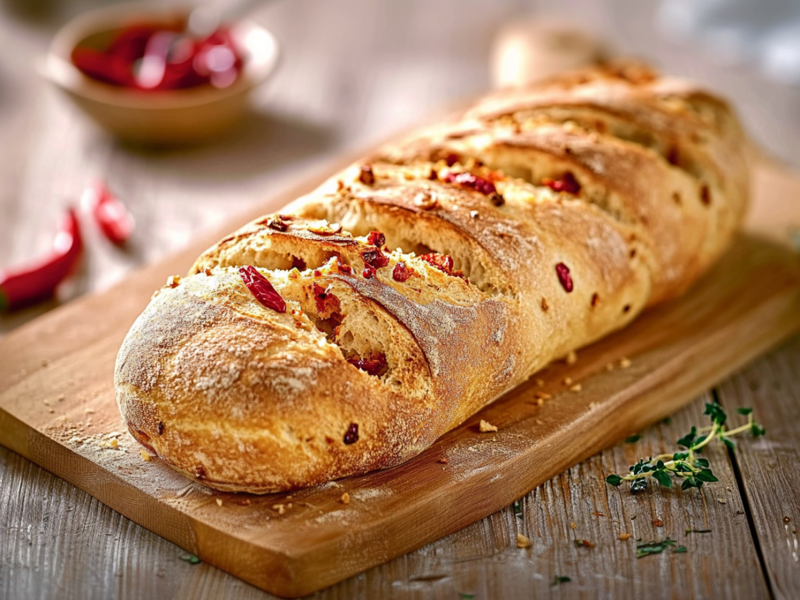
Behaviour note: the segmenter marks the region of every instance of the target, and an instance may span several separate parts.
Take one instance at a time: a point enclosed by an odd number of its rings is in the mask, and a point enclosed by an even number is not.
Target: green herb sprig
[[[711,425],[702,428],[692,427],[690,432],[678,440],[677,444],[687,450],[663,454],[651,458],[644,458],[630,467],[627,475],[612,474],[606,477],[606,482],[614,486],[619,486],[624,481],[630,481],[630,492],[634,494],[647,490],[648,478],[652,477],[664,487],[671,488],[673,484],[672,477],[682,479],[681,490],[687,490],[694,487],[700,489],[703,484],[718,481],[711,470],[708,460],[697,456],[713,439],[718,439],[731,449],[736,447],[731,437],[748,432],[755,438],[766,434],[764,428],[753,420],[753,408],[740,408],[736,412],[747,417],[747,423],[733,429],[727,429],[727,414],[717,402],[706,403],[704,414],[710,418]]]
[[[672,553],[683,553],[687,552],[686,546],[676,546],[676,541],[668,537],[663,540],[648,542],[643,542],[637,543],[636,548],[637,552],[636,557],[639,558],[655,554],[660,554],[670,547],[673,548]]]

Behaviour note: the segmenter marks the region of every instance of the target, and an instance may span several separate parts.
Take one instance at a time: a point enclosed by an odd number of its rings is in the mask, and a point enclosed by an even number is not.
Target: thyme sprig
[[[697,456],[713,439],[718,439],[730,449],[735,448],[735,443],[729,438],[748,431],[754,438],[765,435],[764,427],[755,422],[752,408],[741,408],[736,411],[747,418],[747,423],[733,429],[727,427],[727,414],[717,402],[706,403],[704,414],[710,418],[711,425],[702,428],[692,427],[689,433],[677,440],[677,445],[687,450],[663,454],[650,458],[643,458],[629,468],[629,473],[623,476],[612,474],[606,477],[606,482],[614,486],[619,486],[624,481],[629,481],[631,493],[637,493],[646,490],[648,485],[648,478],[652,477],[664,487],[671,488],[673,484],[672,478],[682,479],[681,490],[687,490],[693,487],[700,489],[703,484],[718,481],[712,471],[708,460]]]

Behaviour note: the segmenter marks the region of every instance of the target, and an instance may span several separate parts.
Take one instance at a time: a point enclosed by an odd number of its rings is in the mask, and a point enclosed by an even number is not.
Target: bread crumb
[[[569,389],[574,392],[578,392],[582,390],[582,385],[579,383],[572,385]]]
[[[664,525],[663,521],[657,518],[652,520],[653,524],[656,527],[663,527]]]
[[[442,464],[446,464],[449,463],[449,459],[448,459],[444,457],[442,458],[440,458],[437,462]]]
[[[141,458],[146,462],[150,462],[152,459],[151,455],[145,450],[143,448],[140,452]]]
[[[424,191],[417,193],[413,199],[413,202],[415,206],[424,210],[430,210],[437,207],[438,202],[436,197],[434,194]]]
[[[273,511],[274,510],[278,510],[277,511],[279,515],[283,515],[285,512],[285,506],[282,504],[276,504],[272,506]]]
[[[215,501],[217,505],[221,507],[223,504],[223,500],[220,498],[216,498]]]
[[[567,354],[567,355],[565,359],[566,364],[571,365],[576,363],[578,358],[577,357],[577,353],[573,350]]]
[[[550,394],[543,392],[535,392],[534,397],[538,400],[546,400],[551,398],[552,397]]]
[[[563,379],[563,384],[567,386],[573,385],[572,384],[573,381],[572,378],[568,376]]]
[[[615,368],[613,363],[608,363],[605,368],[606,368],[606,371],[610,372],[614,370],[614,368]]]
[[[65,394],[61,393],[57,398],[57,399],[59,402],[64,401],[66,397]]]
[[[211,276],[212,274],[212,272],[210,268],[206,267],[203,272],[207,276]]]
[[[171,288],[175,288],[179,286],[181,281],[181,277],[177,275],[172,275],[167,278],[167,281],[166,286]]]
[[[717,498],[718,503],[722,504],[726,504],[727,503],[726,499],[722,498]]]
[[[47,411],[51,414],[55,412],[56,411],[52,408],[51,408]]]
[[[340,499],[342,503],[346,505],[350,503],[350,497],[349,493],[346,492],[342,494],[341,499]]]
[[[574,530],[577,529],[577,524],[574,522],[570,522],[570,528]]]
[[[531,543],[528,537],[520,533],[516,533],[516,544],[518,548],[527,548],[531,547]]]
[[[539,387],[543,387],[545,384],[544,380],[538,378],[535,380],[535,384]]]
[[[631,365],[631,361],[627,358],[623,357],[620,361],[620,366],[622,369],[626,369],[630,367]]]
[[[42,359],[41,364],[42,367],[47,367],[49,363],[49,362],[47,359]]]
[[[85,410],[85,413],[88,414],[94,414],[95,412],[95,410],[89,407],[88,406]]]
[[[494,432],[498,432],[498,427],[497,427],[482,419],[481,418],[479,426],[479,430],[481,433]]]
[[[621,533],[618,537],[619,540],[621,541],[625,541],[631,538],[632,536],[632,534],[625,532],[627,533]]]
[[[113,448],[111,449],[116,449],[119,447],[119,443],[117,439],[116,438],[112,438],[108,443],[108,447]]]

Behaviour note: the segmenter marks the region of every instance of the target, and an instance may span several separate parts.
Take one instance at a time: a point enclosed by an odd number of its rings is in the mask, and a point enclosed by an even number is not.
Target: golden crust
[[[299,487],[403,463],[437,438],[553,360],[628,323],[648,305],[680,293],[703,273],[725,247],[742,218],[746,202],[747,174],[742,133],[726,104],[681,82],[657,77],[647,69],[632,66],[574,73],[533,87],[496,93],[456,120],[384,148],[365,165],[356,164],[280,213],[256,220],[206,251],[179,285],[161,289],[131,329],[119,353],[115,378],[119,407],[133,435],[178,470],[218,489],[262,493]],[[238,275],[239,266],[256,266],[286,301],[287,311],[280,314],[258,303]],[[377,239],[384,245],[377,268],[369,268]]]

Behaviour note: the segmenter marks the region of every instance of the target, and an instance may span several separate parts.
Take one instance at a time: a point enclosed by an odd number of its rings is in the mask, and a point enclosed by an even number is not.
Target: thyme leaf
[[[624,481],[630,482],[630,493],[636,494],[647,490],[649,478],[655,479],[663,488],[672,488],[673,478],[681,480],[680,489],[687,490],[694,488],[701,489],[704,484],[717,482],[718,478],[712,472],[708,459],[698,456],[709,443],[716,439],[724,444],[732,451],[736,444],[729,438],[748,431],[754,439],[765,434],[765,430],[761,425],[755,422],[752,408],[737,408],[737,414],[747,417],[747,423],[730,430],[727,425],[728,415],[719,403],[713,402],[705,405],[704,415],[708,417],[711,425],[700,428],[693,426],[689,432],[677,441],[677,445],[685,449],[648,458],[643,458],[629,468],[629,473],[624,475],[611,474],[606,477],[607,484],[617,487]],[[641,437],[637,434],[626,439],[625,443],[632,443]]]
[[[637,552],[636,557],[639,558],[654,554],[660,554],[669,547],[675,546],[676,541],[668,537],[663,540],[647,542],[641,542],[636,544],[636,548]]]

